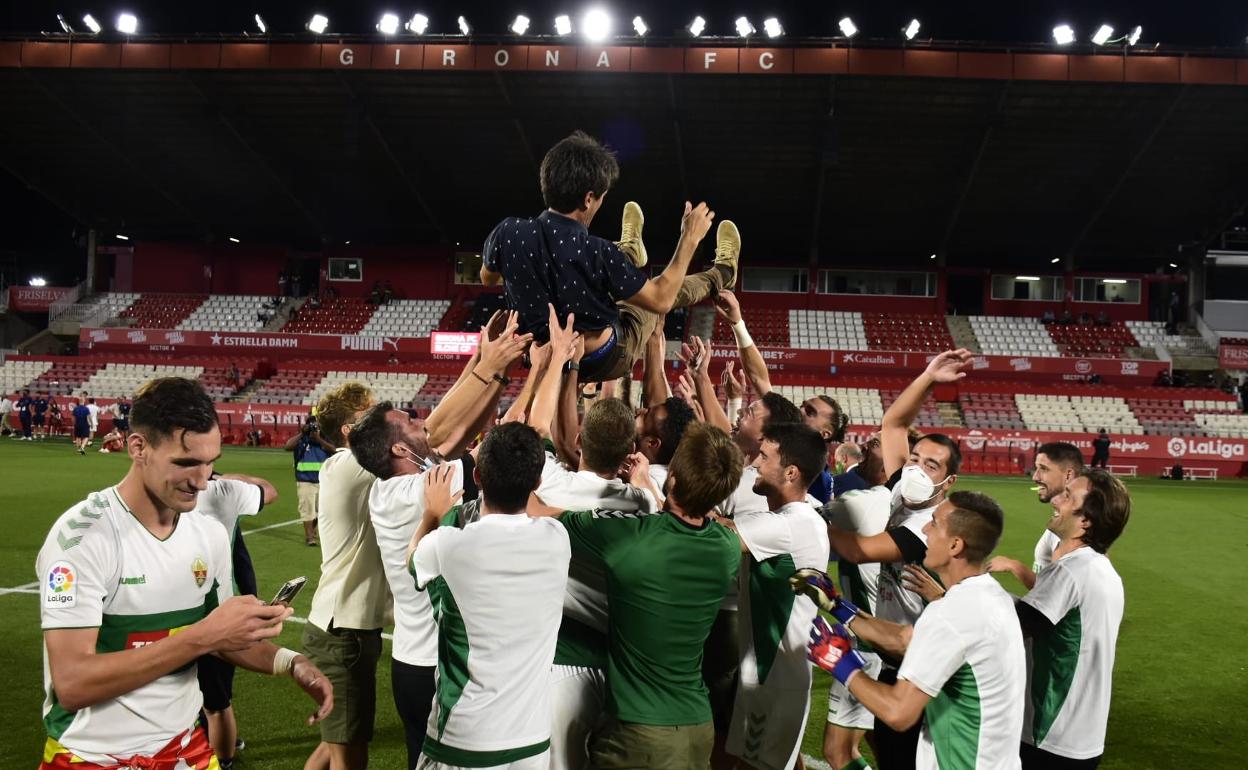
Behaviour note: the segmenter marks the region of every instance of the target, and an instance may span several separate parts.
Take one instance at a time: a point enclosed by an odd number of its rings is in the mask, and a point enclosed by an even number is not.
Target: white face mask
[[[896,487],[902,501],[908,508],[920,508],[937,494],[936,488],[948,480],[949,476],[935,484],[919,465],[908,465],[903,468],[901,476]]]
[[[433,469],[434,465],[432,460],[428,458],[423,458],[414,452],[410,448],[402,447],[408,457],[403,458],[426,471]]]

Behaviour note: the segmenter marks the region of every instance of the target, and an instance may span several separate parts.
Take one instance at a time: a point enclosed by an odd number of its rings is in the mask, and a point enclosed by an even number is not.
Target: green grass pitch
[[[1135,501],[1132,521],[1111,555],[1126,585],[1127,608],[1119,642],[1105,768],[1241,767],[1248,698],[1248,667],[1243,654],[1248,614],[1248,484],[1242,481],[1182,482],[1127,480]],[[53,520],[69,506],[120,479],[129,464],[125,456],[73,453],[66,441],[18,442],[5,438],[0,447],[0,589],[34,584],[34,558]],[[44,738],[40,715],[42,696],[38,596],[30,593],[4,593],[0,595],[0,623],[9,630],[0,650],[0,668],[11,677],[0,699],[0,768],[36,767]],[[299,769],[318,739],[315,731],[302,723],[311,706],[290,682],[242,672],[237,676],[235,705],[241,733],[248,745],[238,766],[278,770]],[[985,491],[1001,502],[1007,513],[1007,527],[999,552],[1028,562],[1049,510],[1037,501],[1023,478],[963,477],[957,487]],[[295,524],[255,532],[247,537],[264,598],[287,579],[306,574],[314,585],[318,576],[319,550],[304,546],[301,527]],[[228,447],[218,469],[264,476],[279,486],[280,499],[243,527],[252,530],[296,519],[291,455],[280,451]],[[372,767],[397,769],[404,761],[402,730],[390,700],[388,653],[378,671],[378,724],[372,748]],[[826,710],[827,677],[817,674],[804,753],[818,759]],[[280,642],[297,649],[301,626],[288,622]],[[296,600],[296,614],[307,615],[313,584]],[[1021,588],[1006,577],[1006,587],[1016,592]]]

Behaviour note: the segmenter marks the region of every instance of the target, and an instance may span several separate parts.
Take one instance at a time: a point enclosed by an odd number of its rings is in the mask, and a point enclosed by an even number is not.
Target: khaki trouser
[[[629,374],[635,362],[643,357],[647,341],[661,322],[662,316],[625,301],[618,303],[619,315],[616,327],[615,347],[602,358],[588,362],[582,361],[580,377],[580,382],[602,382],[614,380]],[[687,276],[682,283],[673,305],[673,309],[692,306],[712,296],[724,288],[733,277],[727,267],[714,266],[708,270]]]
[[[709,765],[714,739],[714,725],[709,721],[698,725],[658,726],[614,722],[592,740],[590,748],[591,767],[597,770],[706,770]]]

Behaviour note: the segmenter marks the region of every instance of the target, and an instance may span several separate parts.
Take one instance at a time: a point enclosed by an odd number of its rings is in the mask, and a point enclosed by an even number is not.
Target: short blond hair
[[[317,419],[321,436],[336,447],[346,446],[346,442],[342,434],[342,427],[352,422],[356,414],[370,408],[375,401],[371,388],[359,382],[348,382],[325,394],[316,406]]]
[[[670,492],[687,516],[702,517],[728,498],[739,484],[744,466],[744,457],[734,441],[723,431],[705,423],[692,423],[686,430],[669,466],[669,474],[673,479]]]

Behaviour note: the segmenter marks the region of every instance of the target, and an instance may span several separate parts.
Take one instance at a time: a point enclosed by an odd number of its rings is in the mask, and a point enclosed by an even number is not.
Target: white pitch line
[[[803,755],[804,764],[805,764],[807,768],[811,768],[814,770],[833,770],[830,765],[823,761],[824,760],[817,759],[809,755]]]
[[[244,536],[294,524],[300,523],[301,519],[294,519],[256,528],[242,530]]]
[[[39,593],[38,586],[40,585],[38,581],[15,587],[9,588],[0,588],[0,595],[9,594],[35,594]]]

